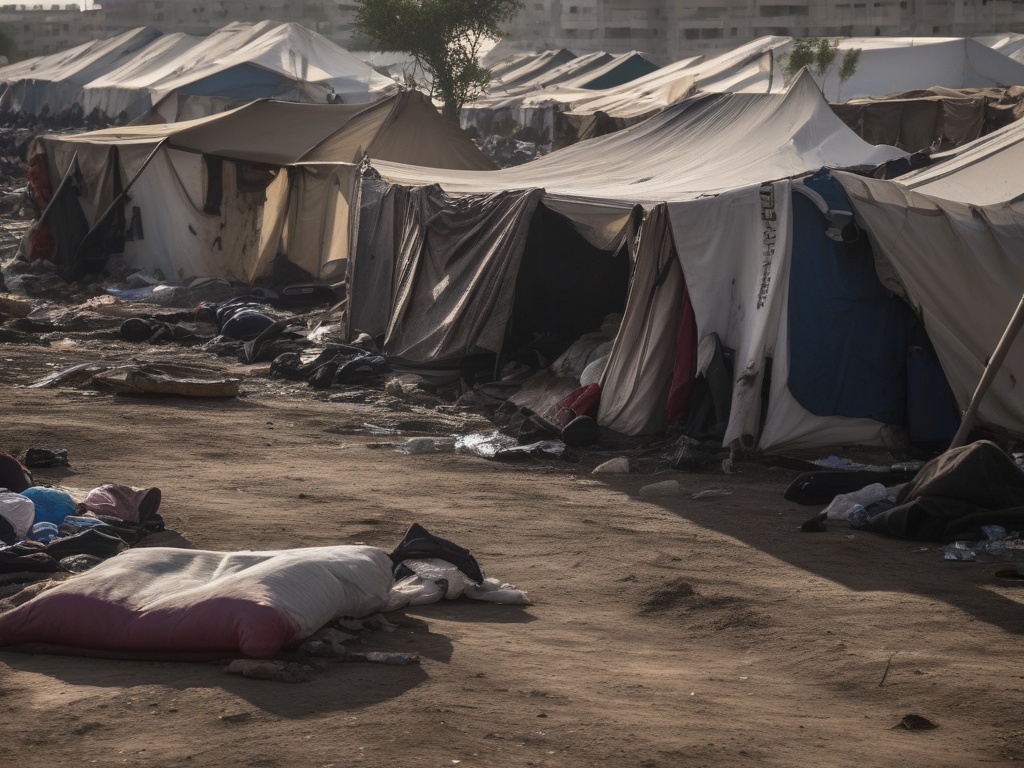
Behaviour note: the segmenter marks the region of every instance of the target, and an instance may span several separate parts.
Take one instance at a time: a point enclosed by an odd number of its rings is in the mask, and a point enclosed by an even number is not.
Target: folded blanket
[[[0,644],[8,650],[136,659],[210,659],[237,656],[268,658],[341,616],[363,617],[385,608],[392,585],[392,562],[385,551],[369,546],[335,546],[289,550],[232,553],[164,548],[133,549],[111,559],[0,616]]]

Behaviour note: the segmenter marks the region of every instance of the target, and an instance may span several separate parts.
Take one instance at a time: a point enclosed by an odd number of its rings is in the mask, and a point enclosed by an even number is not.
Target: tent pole
[[[950,445],[950,449],[962,446],[966,441],[967,435],[973,426],[981,401],[993,382],[997,374],[1024,322],[1024,294],[1021,299],[1013,315],[991,357],[979,382],[959,427]]]

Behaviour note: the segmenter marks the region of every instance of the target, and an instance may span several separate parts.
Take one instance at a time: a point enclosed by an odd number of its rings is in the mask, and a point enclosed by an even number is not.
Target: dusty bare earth
[[[781,495],[794,473],[746,462],[732,474],[592,475],[591,468],[615,452],[589,451],[574,461],[501,464],[466,456],[396,454],[369,425],[405,428],[408,434],[452,431],[453,416],[435,410],[272,382],[250,367],[242,398],[226,402],[144,399],[76,391],[19,389],[46,371],[97,357],[187,355],[171,347],[145,349],[100,341],[0,344],[0,450],[16,452],[31,446],[68,448],[72,470],[37,470],[37,480],[88,488],[109,481],[161,487],[165,520],[200,548],[233,550],[363,542],[391,549],[413,520],[472,549],[487,572],[526,589],[536,603],[526,609],[456,601],[393,614],[397,633],[368,632],[365,648],[418,653],[420,666],[331,663],[313,682],[291,685],[228,676],[216,663],[142,663],[0,653],[0,760],[4,766],[380,766],[388,768],[538,766],[971,766],[1024,760],[1022,640],[1024,589],[994,576],[997,565],[946,562],[936,547],[885,539],[833,525],[825,534],[799,534],[796,526],[816,510],[792,506]],[[677,477],[687,494],[655,503],[638,498],[639,487],[669,477]],[[912,731],[894,727],[908,713],[928,718],[937,729]],[[689,495],[716,486],[734,494],[695,502]]]

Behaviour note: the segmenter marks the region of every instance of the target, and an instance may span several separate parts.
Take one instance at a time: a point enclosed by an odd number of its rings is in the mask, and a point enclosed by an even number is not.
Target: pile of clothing
[[[47,574],[62,571],[76,573],[84,571],[130,547],[152,532],[164,530],[164,521],[158,513],[161,497],[159,488],[137,488],[116,484],[106,484],[85,493],[72,492],[67,489],[35,485],[30,472],[16,457],[0,453],[0,574]]]

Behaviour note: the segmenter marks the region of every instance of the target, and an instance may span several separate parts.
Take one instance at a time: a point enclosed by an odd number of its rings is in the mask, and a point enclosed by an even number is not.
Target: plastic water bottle
[[[864,508],[887,497],[886,487],[879,482],[852,493],[837,495],[825,510],[828,518],[835,520],[847,520],[854,507],[858,506]]]
[[[45,543],[59,536],[59,530],[57,525],[51,522],[45,522],[34,523],[28,538],[38,542]]]
[[[850,510],[847,518],[851,526],[857,528],[861,528],[867,525],[871,518],[870,513],[866,510],[864,506],[860,504],[855,504]]]

